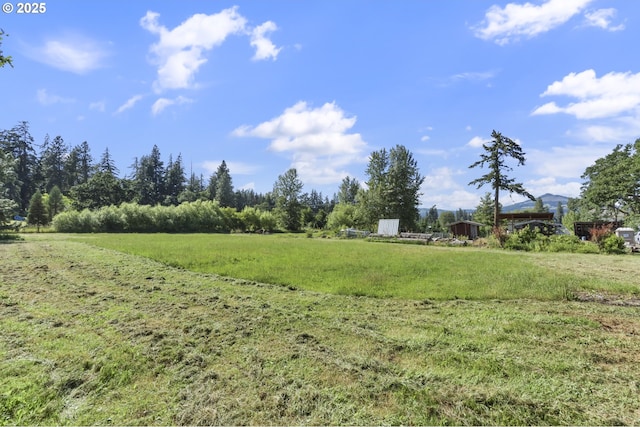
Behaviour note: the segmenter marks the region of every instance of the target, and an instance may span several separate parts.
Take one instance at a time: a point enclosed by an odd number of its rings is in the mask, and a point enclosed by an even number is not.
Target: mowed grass
[[[508,299],[531,298],[546,300],[570,298],[574,292],[581,290],[603,290],[608,292],[634,294],[640,292],[640,281],[635,273],[636,266],[634,257],[618,257],[577,254],[534,254],[475,248],[458,248],[415,245],[375,243],[361,240],[313,239],[289,235],[159,234],[104,234],[75,237],[80,240],[98,246],[147,257],[171,266],[207,273],[334,294],[412,299]],[[607,274],[619,270],[628,274]]]
[[[13,425],[636,425],[640,423],[640,319],[638,308],[576,301],[502,300],[415,300],[395,298],[371,298],[315,292],[176,269],[150,259],[69,240],[69,235],[27,235],[24,241],[0,245],[0,424]],[[389,245],[332,242],[345,247],[396,250]]]

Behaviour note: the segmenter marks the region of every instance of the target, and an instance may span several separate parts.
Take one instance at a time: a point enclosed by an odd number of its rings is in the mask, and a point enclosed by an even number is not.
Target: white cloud
[[[484,145],[483,144],[491,142],[491,140],[489,139],[483,138],[479,136],[474,136],[466,145],[470,147],[476,148],[480,148]]]
[[[561,81],[557,81],[548,86],[545,92],[540,97],[553,96],[566,96],[579,99],[577,103],[570,103],[565,107],[558,106],[555,102],[547,103],[533,111],[533,115],[564,113],[572,115],[579,119],[589,119],[611,117],[630,112],[640,107],[640,73],[634,74],[627,72],[623,73],[611,72],[598,79],[594,70],[590,69],[579,73],[571,73],[564,77]]]
[[[539,5],[527,2],[523,4],[509,3],[503,8],[497,5],[491,6],[487,11],[484,19],[474,30],[476,37],[486,40],[491,40],[501,46],[517,40],[522,36],[530,38],[546,32],[563,24],[586,8],[593,0],[548,0]]]
[[[425,179],[422,188],[426,190],[425,193],[429,190],[448,190],[461,188],[459,184],[453,179],[454,176],[458,176],[463,174],[462,170],[457,170],[447,167],[439,167],[431,170],[429,174],[425,176]]]
[[[105,112],[106,108],[106,103],[103,101],[99,101],[97,102],[93,102],[89,104],[89,110],[92,110],[101,112]]]
[[[108,57],[109,53],[107,49],[100,43],[91,39],[75,34],[68,34],[58,38],[46,40],[43,45],[36,47],[27,47],[24,52],[32,59],[64,71],[69,71],[78,74],[84,74],[104,66],[104,60]]]
[[[268,21],[254,28],[251,33],[250,45],[256,48],[256,52],[253,58],[255,60],[262,60],[271,58],[271,59],[275,60],[281,49],[276,47],[271,40],[264,36],[266,34],[277,30],[276,24],[271,21]]]
[[[490,79],[496,76],[496,72],[492,71],[487,71],[485,72],[465,72],[456,74],[451,76],[450,79],[452,81],[481,81]]]
[[[246,163],[242,162],[228,161],[224,160],[232,176],[233,175],[252,175],[256,173],[260,168],[259,166]],[[202,162],[201,167],[206,170],[210,174],[215,173],[222,162],[222,160],[209,160]]]
[[[426,142],[430,140],[430,137],[427,135],[423,136],[422,136],[420,140],[423,142]]]
[[[135,104],[143,98],[143,96],[141,95],[135,95],[127,100],[124,104],[119,107],[114,114],[119,114],[127,110],[132,108]]]
[[[587,167],[593,164],[595,160],[605,155],[610,151],[611,147],[607,145],[590,145],[578,145],[556,146],[549,149],[542,150],[538,149],[529,149],[527,152],[527,166],[535,171],[536,174],[544,177],[565,178],[574,179],[582,175]]]
[[[257,50],[254,59],[275,59],[280,49],[276,48],[265,36],[267,32],[276,30],[275,24],[269,21],[253,29],[248,28],[246,18],[239,14],[236,6],[211,15],[203,14],[195,14],[170,31],[158,23],[159,13],[148,11],[140,21],[140,25],[148,31],[159,36],[159,41],[151,46],[150,50],[153,56],[153,63],[158,65],[158,76],[153,85],[155,91],[159,93],[168,89],[190,88],[194,86],[193,82],[194,76],[201,66],[206,62],[205,53],[220,45],[231,35],[246,35],[251,34],[251,43]]]
[[[605,9],[600,9],[593,11],[584,13],[585,21],[587,26],[592,26],[601,28],[612,32],[624,30],[626,25],[621,24],[614,26],[611,25],[612,21],[616,14],[617,10],[613,8],[609,8]]]
[[[193,100],[182,96],[178,96],[177,98],[172,99],[164,98],[160,98],[152,105],[151,109],[153,116],[160,114],[163,110],[172,105],[179,105],[191,103],[193,102]]]
[[[546,177],[540,179],[530,180],[524,183],[524,187],[532,194],[537,195],[550,194],[561,195],[569,197],[579,197],[581,190],[581,183],[576,181],[572,181],[564,183],[559,183],[555,177]]]
[[[241,137],[250,136],[272,140],[268,148],[276,152],[291,153],[292,167],[296,168],[303,182],[313,184],[324,184],[337,183],[348,174],[344,168],[349,164],[366,161],[363,154],[366,144],[360,134],[347,132],[356,124],[356,116],[347,117],[342,109],[334,103],[325,103],[321,108],[312,108],[302,101],[287,109],[281,115],[254,127],[242,126],[234,130],[232,134]]]
[[[37,92],[37,96],[38,102],[42,105],[46,106],[61,103],[66,104],[75,102],[75,99],[71,98],[67,98],[52,94],[48,93],[47,89],[39,89]]]

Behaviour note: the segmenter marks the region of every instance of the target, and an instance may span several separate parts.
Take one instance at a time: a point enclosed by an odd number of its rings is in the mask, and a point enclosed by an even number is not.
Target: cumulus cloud
[[[462,208],[466,209],[476,207],[481,197],[477,194],[467,190],[467,187],[462,185],[457,182],[456,177],[461,177],[466,173],[461,170],[448,167],[439,167],[431,170],[425,175],[425,179],[421,189],[422,193],[421,202],[422,206],[431,206],[435,204],[439,209],[455,210]]]
[[[251,35],[251,45],[257,49],[254,59],[275,59],[280,50],[266,37],[266,33],[277,30],[276,25],[270,21],[252,29],[247,26],[247,19],[238,13],[237,7],[233,7],[214,14],[195,14],[176,27],[171,30],[159,23],[159,13],[148,11],[140,21],[142,28],[159,37],[159,41],[151,46],[152,62],[158,66],[158,73],[157,78],[153,85],[155,91],[160,93],[168,89],[190,88],[194,86],[194,77],[201,66],[207,62],[205,55],[207,51],[219,46],[231,35]]]
[[[548,0],[539,5],[527,2],[523,4],[509,3],[504,7],[496,5],[491,6],[485,14],[485,19],[473,29],[477,38],[493,41],[499,45],[504,45],[518,40],[522,37],[531,38],[551,30],[565,23],[573,17],[581,13],[593,0]]]
[[[255,137],[272,140],[268,148],[275,152],[290,153],[292,161],[291,166],[296,168],[305,183],[318,184],[339,183],[348,173],[344,168],[349,164],[366,161],[366,156],[362,154],[367,145],[359,133],[348,133],[357,121],[355,116],[348,117],[336,103],[325,103],[322,107],[312,108],[302,101],[288,108],[279,116],[255,126],[241,126],[233,131],[233,136],[244,137]]]
[[[119,114],[127,110],[132,108],[135,104],[143,98],[143,96],[141,95],[135,95],[127,100],[124,104],[119,107],[114,114]]]
[[[465,145],[467,146],[475,148],[480,148],[485,144],[491,142],[491,140],[489,139],[483,138],[479,136],[475,136]]]
[[[562,183],[557,181],[556,177],[545,177],[545,178],[530,180],[524,183],[525,188],[532,194],[540,195],[549,193],[550,194],[555,194],[570,197],[579,197],[581,190],[581,182],[573,181]]]
[[[584,13],[586,26],[592,26],[604,29],[612,32],[624,30],[626,25],[621,24],[613,26],[612,22],[615,17],[617,13],[617,10],[613,8],[609,8],[605,9],[600,9]]]
[[[255,60],[271,59],[275,60],[281,49],[276,47],[271,40],[266,37],[266,34],[277,30],[276,24],[271,21],[268,21],[254,28],[251,33],[250,44],[257,50],[253,58]]]
[[[562,79],[549,85],[540,97],[557,96],[565,96],[578,99],[577,102],[570,103],[563,107],[559,106],[553,101],[535,109],[532,114],[537,115],[563,113],[572,115],[579,119],[588,119],[613,117],[632,112],[640,108],[640,73],[634,74],[630,72],[621,73],[611,72],[598,79],[594,70],[590,69],[579,73],[571,73]]]
[[[154,116],[159,114],[163,111],[168,107],[172,105],[179,105],[191,103],[193,102],[193,100],[182,96],[178,96],[177,98],[172,99],[164,98],[160,98],[152,105],[151,110]]]
[[[545,150],[535,149],[529,149],[527,152],[527,166],[535,171],[536,174],[544,177],[567,178],[573,178],[581,176],[586,168],[594,163],[596,159],[604,156],[611,150],[610,146],[604,144],[600,145],[587,144],[583,145],[577,145],[555,146]]]
[[[37,92],[37,96],[38,102],[42,105],[47,106],[60,103],[66,104],[69,103],[74,103],[75,99],[71,98],[67,98],[53,94],[51,94],[45,89],[39,89]]]
[[[35,47],[27,46],[25,50],[26,55],[32,59],[58,69],[71,72],[78,74],[85,74],[96,69],[103,67],[105,64],[105,59],[109,56],[109,52],[105,45],[93,40],[77,34],[69,34],[56,38],[52,38],[47,40],[40,46]]]

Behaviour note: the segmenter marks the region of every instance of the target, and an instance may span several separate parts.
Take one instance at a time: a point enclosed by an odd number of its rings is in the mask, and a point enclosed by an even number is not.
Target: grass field
[[[640,277],[637,273],[638,258],[631,256],[606,257],[583,254],[530,254],[518,252],[477,248],[460,248],[374,243],[361,240],[310,239],[288,235],[162,234],[105,234],[101,235],[83,235],[76,238],[90,244],[144,256],[169,265],[195,271],[334,294],[415,299],[497,299],[532,298],[543,300],[564,299],[579,290],[604,290],[615,293],[640,294]]]
[[[24,241],[0,245],[0,424],[119,425],[213,424],[236,425],[416,424],[465,425],[509,424],[640,425],[640,308],[553,298],[498,298],[473,294],[470,300],[448,298],[443,290],[439,299],[413,298],[403,292],[382,292],[395,298],[374,298],[354,296],[304,290],[302,285],[284,286],[230,278],[173,267],[144,257],[94,246],[108,241],[109,236],[69,236],[52,234],[26,236]],[[636,279],[625,280],[636,257],[548,257],[535,254],[510,254],[488,251],[490,261],[510,264],[505,255],[545,271],[561,267],[575,286],[604,286],[611,298],[622,289],[621,300],[632,296]],[[273,236],[278,247],[332,245],[330,252],[357,252],[371,261],[405,259],[408,263],[421,253],[456,266],[476,253],[467,249],[442,249],[356,242],[297,239]],[[183,247],[182,260],[201,247],[204,236],[154,236],[170,248],[188,239],[192,244]],[[111,236],[122,244],[137,237],[140,247],[151,246],[146,236]],[[512,288],[528,288],[526,276],[512,276]],[[316,259],[328,256],[324,250],[315,249]],[[212,240],[238,236],[208,236]]]

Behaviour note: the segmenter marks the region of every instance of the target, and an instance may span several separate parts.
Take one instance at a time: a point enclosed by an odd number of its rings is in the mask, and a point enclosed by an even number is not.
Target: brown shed
[[[479,234],[479,227],[486,225],[481,223],[466,220],[462,220],[449,224],[448,226],[451,232],[455,236],[466,236],[470,239],[474,239],[478,238]]]

